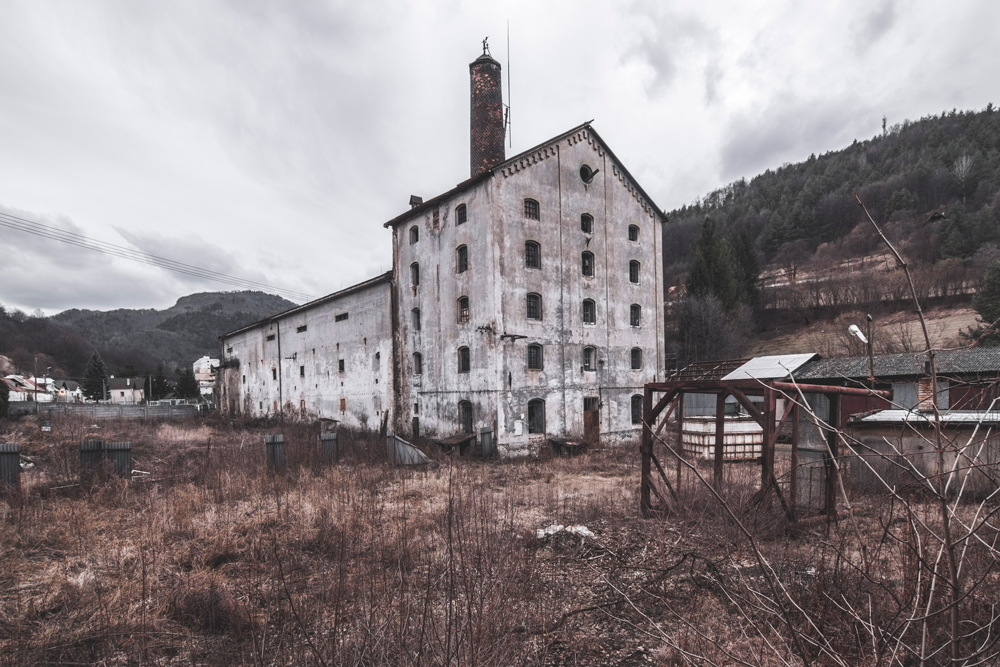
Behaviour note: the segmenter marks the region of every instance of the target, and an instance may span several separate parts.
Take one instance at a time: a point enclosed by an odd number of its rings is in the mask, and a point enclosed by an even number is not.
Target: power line
[[[303,301],[314,300],[314,296],[234,276],[184,263],[91,238],[5,213],[0,212],[0,226],[1,226],[86,249],[175,272],[246,289],[262,289]]]

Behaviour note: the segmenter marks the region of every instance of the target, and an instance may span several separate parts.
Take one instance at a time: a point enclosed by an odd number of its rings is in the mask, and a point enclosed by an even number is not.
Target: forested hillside
[[[982,112],[949,112],[889,127],[880,135],[854,143],[849,147],[765,172],[749,180],[742,179],[710,193],[702,200],[667,213],[670,221],[665,227],[664,263],[667,285],[683,283],[699,228],[706,217],[714,218],[721,232],[731,237],[745,231],[765,263],[807,262],[819,250],[821,256],[860,257],[875,250],[877,245],[865,228],[855,229],[864,214],[854,197],[857,192],[879,224],[889,222],[895,239],[905,244],[910,260],[931,264],[942,259],[971,257],[986,244],[1000,243],[1000,115],[990,103]],[[931,211],[943,211],[945,218],[926,223]]]

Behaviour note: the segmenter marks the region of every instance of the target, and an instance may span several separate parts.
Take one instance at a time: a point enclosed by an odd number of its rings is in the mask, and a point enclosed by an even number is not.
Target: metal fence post
[[[5,484],[15,488],[19,486],[20,465],[19,444],[15,443],[0,443],[0,485]]]
[[[267,460],[269,467],[276,469],[283,469],[285,464],[284,441],[284,434],[274,434],[272,435],[265,435],[265,441]]]

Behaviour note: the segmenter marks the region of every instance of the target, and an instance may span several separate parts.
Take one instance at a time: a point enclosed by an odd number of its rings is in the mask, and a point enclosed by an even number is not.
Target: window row
[[[539,242],[528,240],[525,244],[524,260],[526,269],[542,269],[541,254],[541,248]],[[581,271],[583,276],[592,278],[595,274],[595,255],[589,251],[585,251],[581,253]],[[629,279],[631,283],[638,284],[640,280],[641,263],[636,260],[631,260],[629,264]]]
[[[524,201],[524,219],[540,220],[540,206],[537,200],[526,198]],[[582,213],[580,221],[581,231],[587,234],[594,234],[594,217],[588,213]],[[633,224],[628,226],[628,241],[638,241],[640,231],[638,226]]]
[[[465,204],[460,204],[455,209],[455,226],[467,223],[467,208]],[[416,244],[419,240],[419,224],[414,224],[409,229],[409,244]],[[435,224],[438,220],[437,218],[438,214],[437,211],[435,211]]]
[[[544,346],[540,344],[529,344],[526,349],[526,365],[528,370],[544,370]],[[597,348],[591,346],[583,347],[582,356],[583,371],[597,371],[598,361]],[[462,346],[457,349],[457,367],[458,373],[467,373],[471,371],[470,347]],[[630,350],[630,366],[632,370],[642,370],[643,352],[641,348],[635,347]],[[421,375],[423,371],[423,363],[422,354],[418,352],[413,354],[413,374]]]
[[[526,297],[526,317],[530,320],[543,320],[542,301],[542,296],[536,293],[529,293]],[[591,299],[584,299],[582,306],[582,320],[584,324],[596,324],[596,302]],[[629,320],[630,326],[637,327],[641,325],[642,311],[640,304],[632,304],[630,307],[630,313]]]

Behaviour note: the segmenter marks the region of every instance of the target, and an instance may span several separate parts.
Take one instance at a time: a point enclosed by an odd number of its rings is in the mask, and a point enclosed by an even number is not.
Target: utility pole
[[[871,386],[874,390],[875,384],[873,353],[872,324],[873,319],[871,314],[867,314],[867,334],[868,342],[867,340],[869,363],[869,378]]]

